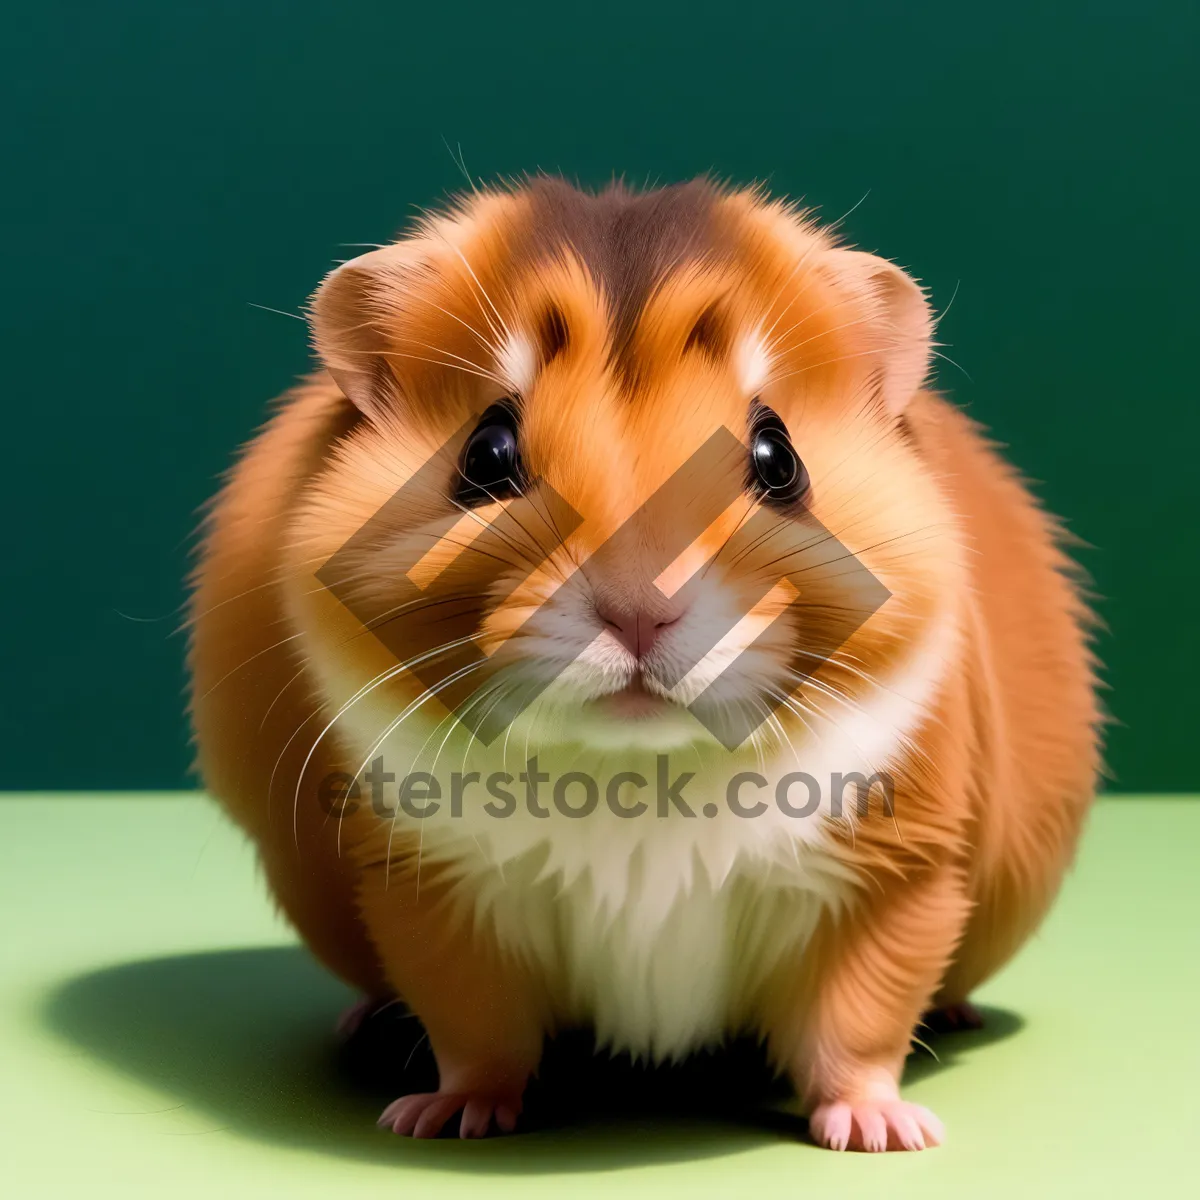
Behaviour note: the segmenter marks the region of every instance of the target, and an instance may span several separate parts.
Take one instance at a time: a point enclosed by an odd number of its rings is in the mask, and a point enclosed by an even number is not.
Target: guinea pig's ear
[[[878,333],[882,399],[889,413],[898,417],[927,377],[932,356],[933,314],[923,290],[911,276],[888,260],[865,252],[839,249],[829,253],[829,265],[840,281],[854,291],[865,301],[874,317],[873,323]]]
[[[403,242],[374,250],[342,264],[326,276],[309,303],[309,319],[315,347],[327,370],[347,397],[365,413],[379,412],[394,399],[396,378],[388,363],[389,340],[386,328],[411,277],[420,264],[419,248],[413,242]]]

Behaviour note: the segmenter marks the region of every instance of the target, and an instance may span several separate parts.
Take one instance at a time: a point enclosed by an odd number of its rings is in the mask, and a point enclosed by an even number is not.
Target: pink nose
[[[660,610],[653,612],[643,608],[625,607],[609,602],[598,602],[596,610],[606,629],[636,658],[641,659],[649,654],[661,633],[677,623],[682,614]]]

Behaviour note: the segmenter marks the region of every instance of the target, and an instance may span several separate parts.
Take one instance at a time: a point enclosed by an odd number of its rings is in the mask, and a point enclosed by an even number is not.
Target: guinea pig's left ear
[[[408,240],[374,250],[340,265],[326,276],[309,303],[309,320],[316,349],[325,366],[345,395],[359,408],[370,415],[390,404],[398,382],[389,362],[388,323],[414,272],[422,262],[418,243]]]
[[[915,280],[899,267],[885,259],[865,252],[839,249],[830,252],[827,264],[839,281],[859,295],[874,318],[871,323],[877,335],[882,399],[889,413],[898,417],[927,377],[932,356],[933,314],[924,292]]]

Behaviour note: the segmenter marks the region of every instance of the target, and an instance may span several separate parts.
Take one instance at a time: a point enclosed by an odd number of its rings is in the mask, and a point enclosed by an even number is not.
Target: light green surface
[[[347,993],[308,962],[270,911],[245,845],[202,797],[0,797],[0,1187],[14,1198],[83,1195],[330,1198],[488,1195],[899,1196],[1179,1196],[1200,1194],[1200,1106],[1195,1089],[1200,1072],[1200,801],[1124,798],[1100,804],[1074,875],[1045,931],[980,997],[1002,1013],[990,1033],[939,1040],[940,1064],[918,1064],[906,1092],[937,1111],[950,1130],[946,1147],[919,1155],[837,1155],[803,1144],[783,1131],[696,1120],[605,1124],[479,1143],[404,1141],[374,1130],[377,1101],[340,1085],[327,1066],[331,1024]]]

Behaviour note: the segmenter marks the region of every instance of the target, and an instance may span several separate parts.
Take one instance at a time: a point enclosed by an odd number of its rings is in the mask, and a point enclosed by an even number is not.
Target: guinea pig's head
[[[877,699],[931,647],[954,585],[952,520],[905,416],[929,369],[932,318],[922,289],[894,264],[842,246],[801,213],[757,194],[697,182],[639,194],[617,186],[593,195],[545,178],[517,190],[475,194],[397,242],[340,265],[320,286],[310,310],[317,350],[356,419],[327,453],[291,524],[287,577],[293,612],[329,698],[364,753],[399,733],[416,746],[456,738],[602,746],[724,745],[735,752],[804,744],[822,722],[840,722]]]

